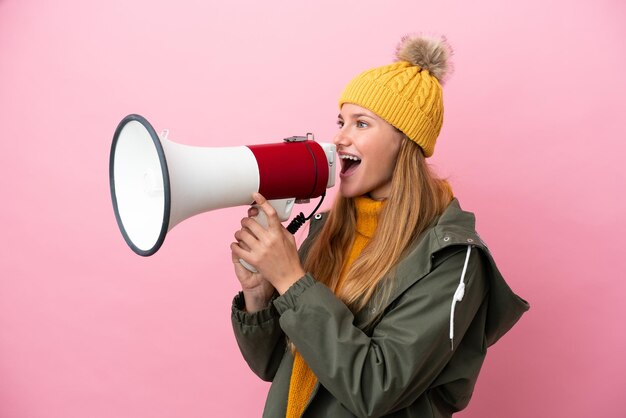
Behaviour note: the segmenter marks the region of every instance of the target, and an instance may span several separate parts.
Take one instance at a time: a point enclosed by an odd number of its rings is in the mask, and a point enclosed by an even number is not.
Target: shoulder
[[[441,216],[419,237],[408,247],[403,258],[399,262],[394,272],[397,290],[401,293],[425,277],[434,273],[439,277],[443,271],[448,272],[458,280],[460,276],[469,247],[473,265],[482,266],[482,253],[488,253],[487,247],[475,230],[475,218],[473,213],[462,210],[457,199],[453,199]]]
[[[462,209],[458,199],[454,198],[439,218],[432,229],[433,234],[437,237],[437,244],[443,248],[455,245],[472,245],[486,248],[486,246],[476,231],[475,226],[475,214]]]
[[[311,217],[310,222],[309,232],[309,236],[317,234],[321,229],[324,225],[327,220],[329,215],[329,211],[325,211],[323,212],[317,213]]]
[[[309,221],[309,228],[307,236],[300,246],[299,253],[301,260],[305,258],[312,244],[319,234],[328,218],[329,211],[325,211],[313,215]]]
[[[454,198],[449,204],[442,214],[407,248],[405,259],[417,259],[421,264],[426,259],[446,259],[452,254],[464,250],[468,245],[483,250],[487,250],[487,247],[480,237],[475,228],[475,215],[471,212],[463,210],[460,205],[458,199]]]

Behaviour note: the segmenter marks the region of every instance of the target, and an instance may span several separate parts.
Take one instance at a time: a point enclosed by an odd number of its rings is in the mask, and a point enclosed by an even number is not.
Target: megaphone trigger
[[[244,260],[243,259],[239,259],[239,263],[248,270],[253,273],[257,273],[258,271],[255,267],[248,263]]]

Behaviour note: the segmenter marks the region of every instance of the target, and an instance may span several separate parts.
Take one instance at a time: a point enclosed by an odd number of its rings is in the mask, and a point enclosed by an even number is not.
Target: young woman
[[[232,321],[239,347],[252,370],[263,379],[272,382],[263,417],[448,417],[467,406],[488,346],[496,342],[528,308],[528,304],[514,294],[502,278],[488,250],[475,231],[473,214],[462,210],[447,182],[433,175],[424,158],[431,156],[444,118],[441,86],[449,67],[450,51],[443,38],[407,37],[399,44],[396,62],[361,73],[349,83],[339,100],[338,132],[334,140],[342,163],[339,194],[330,212],[317,216],[310,226],[309,235],[298,252],[294,239],[280,223],[272,207],[258,193],[254,198],[268,217],[267,229],[251,218],[244,218],[231,246],[235,271],[243,289],[233,300]],[[240,258],[257,267],[258,273],[251,273],[239,263]]]

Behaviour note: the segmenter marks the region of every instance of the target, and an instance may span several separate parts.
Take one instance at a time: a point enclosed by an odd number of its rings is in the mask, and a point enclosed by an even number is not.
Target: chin
[[[339,188],[339,193],[342,197],[347,198],[353,198],[361,196],[367,193],[367,192],[362,191],[353,189],[352,188],[348,189],[344,188]]]

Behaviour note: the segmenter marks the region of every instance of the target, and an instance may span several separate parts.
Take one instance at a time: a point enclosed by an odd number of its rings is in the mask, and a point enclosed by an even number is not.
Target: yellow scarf
[[[343,266],[336,292],[340,289],[347,272],[354,261],[361,253],[373,235],[376,229],[378,221],[378,217],[383,206],[384,201],[376,201],[363,196],[355,198],[356,214],[356,234],[354,242],[348,254],[348,257]],[[286,418],[300,418],[315,387],[317,379],[300,354],[296,350],[290,382],[288,398]]]

